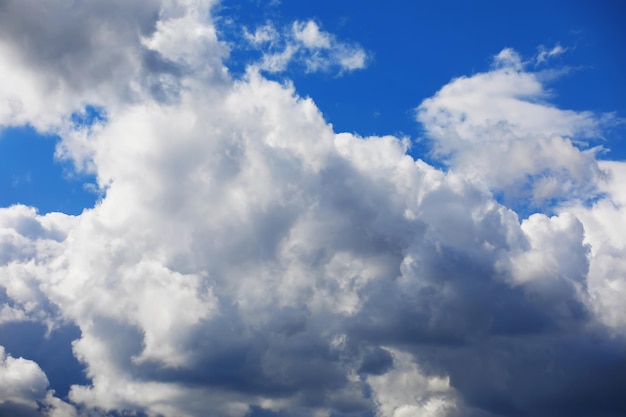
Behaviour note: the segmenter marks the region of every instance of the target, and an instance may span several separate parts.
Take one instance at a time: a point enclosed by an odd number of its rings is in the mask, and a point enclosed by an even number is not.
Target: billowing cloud
[[[410,355],[405,353],[383,350],[394,357],[394,369],[381,375],[370,375],[367,380],[372,389],[379,411],[379,415],[386,417],[422,416],[433,417],[449,415],[451,410],[456,406],[454,396],[450,386],[448,377],[443,378],[435,376],[424,377]]]
[[[36,406],[36,400],[43,398],[48,384],[48,380],[37,364],[31,361],[21,358],[15,358],[6,355],[3,347],[0,351],[0,368],[2,371],[0,378],[1,395],[0,400],[0,404],[11,402],[32,406]]]
[[[119,104],[144,99],[147,94],[161,99],[177,97],[181,75],[194,65],[188,58],[199,60],[206,58],[220,60],[224,51],[213,51],[209,45],[218,45],[212,26],[194,25],[194,19],[204,19],[213,1],[199,1],[192,4],[182,1],[105,1],[71,4],[63,0],[45,2],[8,0],[0,3],[0,52],[3,57],[0,67],[0,74],[5,81],[0,88],[0,125],[31,124],[37,128],[47,130],[58,128],[59,121],[88,104],[106,107],[110,111],[114,111]],[[219,65],[205,67],[220,71]]]
[[[83,364],[88,382],[75,381],[65,403],[48,391],[47,376],[35,362],[3,355],[3,368],[23,367],[8,400],[41,415],[65,416],[133,412],[156,416],[336,415],[421,416],[619,416],[626,411],[621,387],[626,383],[623,236],[624,225],[623,162],[597,162],[594,150],[583,149],[579,142],[602,131],[601,115],[563,110],[549,104],[540,75],[528,71],[515,51],[503,49],[490,71],[453,80],[419,106],[418,117],[432,142],[434,155],[449,164],[444,171],[408,155],[411,140],[392,136],[370,137],[334,132],[311,99],[300,97],[293,86],[266,79],[263,66],[251,65],[241,78],[232,78],[222,62],[229,50],[218,38],[210,16],[211,2],[180,0],[152,6],[95,3],[68,15],[59,1],[57,12],[95,43],[73,47],[46,33],[19,49],[20,26],[3,29],[0,54],[20,54],[19,63],[35,81],[55,77],[63,83],[28,92],[44,102],[66,96],[67,101],[47,113],[25,100],[21,115],[2,118],[3,125],[29,123],[61,134],[58,155],[95,174],[103,197],[79,215],[40,214],[33,208],[17,205],[0,209],[0,287],[4,290],[0,322],[40,321],[52,331],[68,322],[78,327],[81,336],[72,343],[73,354]],[[350,69],[335,59],[342,43],[310,21],[293,23],[287,43],[304,51],[305,72],[331,65]],[[97,79],[88,67],[72,66],[72,77],[56,66],[59,55],[39,56],[37,42],[64,45],[69,60],[93,56],[112,66]],[[520,218],[509,201],[551,201],[550,213]],[[103,115],[93,123],[71,123],[71,116],[85,104],[95,105]],[[268,25],[247,36],[255,44],[277,42],[279,31]],[[11,2],[0,6],[21,19],[26,6]],[[85,87],[61,88],[74,79],[85,79]],[[121,44],[117,49],[100,48],[99,39]],[[81,18],[93,15],[97,25],[83,25]],[[15,91],[0,90],[5,103]]]
[[[626,180],[626,164],[619,162],[602,161],[599,166],[608,172],[608,179],[599,185],[604,197],[587,206],[576,204],[562,208],[575,214],[583,223],[585,227],[585,241],[590,247],[589,258],[590,262],[587,282],[594,310],[604,322],[622,334],[626,333],[626,308],[621,301],[626,295],[626,261],[623,255],[626,250],[626,241],[622,232],[626,226],[626,217],[624,213],[626,206],[626,195],[622,186]]]
[[[48,2],[8,0],[0,3],[0,50],[3,57],[0,67],[0,74],[5,81],[0,88],[0,123],[4,125],[30,123],[39,128],[49,128],[60,119],[88,102],[112,104],[122,98],[129,99],[136,95],[137,87],[129,80],[151,80],[150,54],[137,48],[139,38],[153,32],[160,5],[157,1],[99,1],[88,4],[80,3],[70,6],[67,1],[57,0]]]

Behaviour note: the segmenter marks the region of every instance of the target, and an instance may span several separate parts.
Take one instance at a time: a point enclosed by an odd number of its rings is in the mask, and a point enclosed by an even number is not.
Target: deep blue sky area
[[[55,159],[54,154],[58,137],[47,135],[43,136],[38,134],[32,127],[25,127],[9,128],[0,131],[0,206],[5,207],[17,203],[35,206],[42,213],[57,211],[73,214],[78,214],[86,207],[92,206],[98,195],[84,186],[88,183],[93,182],[93,178],[84,174],[77,174],[68,162]]]
[[[553,103],[562,108],[615,114],[618,118],[626,118],[626,49],[622,46],[626,37],[626,4],[619,1],[474,1],[447,0],[437,1],[353,0],[304,2],[295,0],[285,0],[274,3],[257,0],[225,0],[215,10],[222,39],[228,41],[231,36],[223,22],[230,19],[229,30],[256,27],[268,21],[287,26],[294,20],[314,19],[322,29],[335,35],[341,40],[360,44],[372,57],[367,68],[347,74],[290,72],[272,77],[292,80],[299,94],[312,97],[336,131],[355,132],[363,136],[391,134],[407,136],[414,140],[412,155],[429,160],[427,142],[421,141],[422,132],[414,117],[415,108],[453,78],[487,70],[493,56],[507,46],[514,49],[529,60],[542,44],[547,49],[559,44],[568,50],[550,63],[552,69],[570,69],[567,73],[550,83]],[[30,127],[1,129],[0,138],[0,205],[19,203],[36,206],[41,212],[60,211],[75,214],[95,203],[97,196],[83,187],[94,178],[73,174],[69,165],[54,160],[55,137],[41,137]],[[602,156],[607,159],[626,160],[626,124],[617,124],[605,132],[603,145],[613,150]],[[235,46],[227,63],[235,75],[255,56],[251,51]]]

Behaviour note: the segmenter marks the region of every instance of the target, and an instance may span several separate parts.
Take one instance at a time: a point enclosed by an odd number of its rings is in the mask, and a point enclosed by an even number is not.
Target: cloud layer
[[[156,416],[334,415],[423,416],[617,416],[626,413],[621,387],[626,383],[626,310],[621,302],[626,295],[625,228],[624,163],[597,161],[595,151],[579,144],[601,133],[604,116],[559,109],[549,104],[540,73],[531,72],[512,49],[502,50],[489,71],[453,80],[419,106],[416,114],[432,142],[434,155],[448,164],[444,171],[408,155],[410,140],[391,136],[370,137],[334,132],[310,98],[300,97],[291,84],[267,80],[262,71],[285,70],[288,61],[299,56],[306,72],[331,68],[347,71],[365,66],[364,50],[344,44],[312,22],[294,22],[282,46],[295,52],[274,69],[266,53],[261,64],[252,63],[241,78],[232,78],[223,62],[229,51],[212,26],[210,1],[100,2],[71,6],[61,0],[45,3],[8,1],[1,4],[0,71],[15,80],[0,87],[0,125],[30,124],[61,136],[57,155],[96,175],[102,200],[76,217],[58,213],[40,214],[33,208],[17,205],[0,209],[0,323],[32,321],[45,323],[50,330],[71,324],[80,328],[80,339],[69,341],[90,382],[72,385],[66,402],[54,396],[45,373],[35,361],[0,353],[0,407],[11,407],[11,415],[88,416],[127,411]],[[278,35],[271,25],[247,34],[253,44],[273,43]],[[72,123],[72,115],[88,106],[95,106],[102,115],[91,124]],[[514,209],[527,203],[550,210],[521,219]],[[34,30],[35,13],[52,13],[53,18]]]

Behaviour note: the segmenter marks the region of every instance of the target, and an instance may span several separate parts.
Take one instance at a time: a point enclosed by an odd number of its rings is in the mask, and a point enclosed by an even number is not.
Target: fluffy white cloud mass
[[[151,416],[312,416],[375,415],[383,417],[504,416],[620,416],[626,413],[623,389],[626,383],[626,226],[625,163],[597,161],[595,153],[579,144],[602,130],[602,116],[559,109],[547,103],[540,74],[529,72],[513,50],[502,50],[490,71],[453,80],[419,106],[417,113],[433,145],[434,154],[449,163],[444,171],[408,155],[409,140],[392,136],[366,137],[334,132],[310,98],[299,97],[292,85],[268,80],[260,71],[274,69],[267,62],[251,64],[244,76],[234,79],[223,63],[229,49],[218,38],[211,16],[212,1],[195,0],[86,2],[0,1],[0,72],[6,81],[0,88],[0,125],[30,124],[61,136],[57,155],[96,175],[103,198],[80,215],[40,214],[33,208],[18,205],[0,208],[0,323],[43,322],[51,332],[66,325],[77,326],[81,336],[68,341],[89,382],[75,381],[65,402],[55,397],[41,368],[32,360],[0,355],[0,402],[16,405],[8,415],[101,416],[125,412]],[[361,49],[351,49],[311,21],[294,23],[284,50],[301,50],[307,72],[333,64],[345,71],[362,67],[366,59]],[[520,219],[513,208],[521,201],[551,202],[551,216],[539,213]],[[94,105],[104,116],[90,125],[72,123],[72,114]],[[274,42],[278,32],[268,25],[248,35],[251,43]]]
[[[541,73],[526,72],[519,54],[510,49],[505,49],[495,57],[493,68],[490,72],[457,78],[441,89],[435,96],[424,101],[418,109],[418,118],[433,141],[435,155],[446,160],[450,167],[477,182],[504,193],[508,197],[525,197],[536,203],[555,198],[585,198],[595,191],[595,186],[602,174],[596,163],[595,155],[599,147],[582,151],[577,143],[598,136],[602,118],[590,112],[577,112],[559,109],[545,102],[547,93],[541,79]]]

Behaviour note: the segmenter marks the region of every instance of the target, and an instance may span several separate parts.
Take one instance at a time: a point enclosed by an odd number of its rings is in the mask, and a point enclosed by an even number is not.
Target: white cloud
[[[21,309],[13,307],[5,303],[2,306],[0,310],[0,325],[11,322],[18,322],[27,320],[26,313]]]
[[[538,49],[538,53],[536,59],[536,64],[541,64],[545,62],[549,59],[556,56],[560,55],[566,52],[567,48],[562,47],[558,42],[554,47],[550,49],[546,49],[542,44]]]
[[[219,79],[226,76],[226,72],[221,62],[227,52],[225,47],[218,41],[215,28],[206,22],[207,18],[206,14],[214,1],[182,2],[179,6],[183,10],[170,16],[163,16],[156,23],[156,29],[149,37],[142,38],[142,43],[148,50],[157,52],[160,58],[167,62],[174,63],[179,66],[181,72],[193,71],[196,77],[201,75]]]
[[[521,228],[528,241],[530,247],[519,254],[509,258],[512,265],[512,278],[517,282],[527,282],[539,279],[544,280],[557,280],[566,279],[583,284],[588,270],[586,254],[587,250],[583,243],[584,233],[583,226],[577,218],[566,212],[559,216],[548,217],[542,214],[534,214],[522,222]]]
[[[245,27],[244,30],[244,35],[247,40],[255,45],[259,45],[265,43],[274,41],[278,39],[279,35],[275,28],[269,23],[264,25],[257,28],[254,33],[250,33]]]
[[[46,389],[48,385],[48,380],[37,364],[31,361],[21,358],[14,358],[6,354],[4,348],[0,346],[0,388],[0,404],[8,402],[13,402],[36,407],[36,401],[45,397]]]
[[[602,161],[599,166],[608,171],[609,177],[598,185],[604,196],[589,206],[577,205],[563,207],[563,211],[572,212],[580,219],[585,229],[585,241],[589,246],[590,250],[589,259],[589,273],[587,281],[593,307],[605,323],[619,331],[619,333],[626,334],[626,307],[622,301],[626,294],[626,260],[624,256],[626,249],[626,240],[623,233],[626,228],[626,196],[623,185],[626,180],[626,165],[622,162]]]
[[[326,49],[331,47],[331,39],[328,33],[322,32],[314,21],[305,22],[293,22],[293,32],[295,39],[301,42],[306,48],[313,49],[319,48],[320,49]]]
[[[266,24],[257,28],[253,34],[245,30],[244,37],[256,48],[260,49],[264,53],[260,61],[251,67],[272,73],[287,71],[289,66],[294,64],[303,66],[308,73],[319,72],[337,71],[339,74],[365,68],[369,59],[368,53],[359,45],[340,41],[333,35],[320,29],[319,25],[313,20],[306,21],[296,21],[292,23],[291,27],[284,30],[282,35],[270,24]]]
[[[423,123],[433,144],[434,155],[439,158],[445,158],[450,168],[508,197],[525,195],[538,205],[547,200],[593,195],[595,183],[602,174],[595,160],[596,148],[581,149],[575,144],[587,139],[599,136],[600,118],[589,112],[562,110],[545,102],[547,95],[545,88],[537,74],[526,71],[519,55],[510,49],[505,49],[495,57],[493,70],[456,79],[441,89],[435,96],[424,101],[418,109],[418,120]]]
[[[11,415],[16,417],[42,415],[48,417],[76,417],[77,413],[72,406],[55,397],[53,391],[46,391],[49,383],[45,374],[35,362],[22,358],[15,358],[5,352],[4,347],[0,346],[0,415]]]
[[[99,1],[78,4],[71,10],[71,18],[67,10],[67,1],[55,0],[43,3],[31,0],[3,2],[0,6],[0,74],[5,81],[0,88],[0,125],[17,125],[30,123],[39,129],[47,130],[59,125],[60,119],[81,108],[88,103],[114,107],[121,101],[136,99],[141,94],[140,83],[151,82],[151,75],[162,73],[141,49],[139,41],[140,37],[151,32],[160,8],[160,2],[156,0],[142,1]]]
[[[311,99],[299,97],[293,85],[272,82],[252,67],[240,80],[231,80],[222,62],[227,53],[210,20],[211,2],[171,1],[156,8],[134,4],[120,30],[105,39],[123,44],[119,50],[100,49],[101,59],[109,63],[121,49],[130,55],[101,79],[91,79],[90,68],[72,68],[92,86],[115,86],[100,101],[107,118],[88,128],[64,123],[89,91],[32,88],[31,94],[44,101],[67,96],[68,103],[48,114],[45,124],[35,106],[6,122],[61,126],[59,155],[96,174],[103,199],[77,216],[39,213],[20,205],[0,209],[0,284],[7,298],[0,317],[4,320],[40,320],[50,327],[69,321],[81,329],[72,351],[85,367],[89,383],[72,385],[68,398],[93,416],[126,411],[168,416],[246,415],[255,407],[295,415],[364,414],[371,410],[384,417],[466,415],[498,415],[501,404],[519,415],[541,415],[547,401],[556,415],[568,415],[564,385],[588,408],[610,399],[619,412],[623,374],[623,359],[623,341],[611,337],[600,322],[619,332],[623,325],[623,219],[622,164],[598,164],[593,151],[579,151],[572,140],[596,134],[602,126],[595,114],[562,110],[545,103],[545,88],[512,49],[502,51],[490,71],[452,81],[420,106],[419,116],[434,144],[435,155],[449,157],[447,173],[407,155],[410,140],[393,136],[369,137],[334,132]],[[348,70],[362,67],[368,58],[360,47],[343,44],[312,21],[294,23],[281,44],[268,24],[248,36],[251,43],[271,46],[260,69],[280,71],[296,61],[309,70]],[[2,367],[21,370],[13,396],[32,409],[39,400],[56,417],[75,410],[47,392],[47,377],[35,362],[3,356]],[[520,221],[516,212],[492,197],[495,190],[515,199],[520,189],[538,201],[558,197],[563,201],[552,218],[538,213]],[[39,81],[62,74],[31,63],[37,51],[24,50],[17,61]],[[14,27],[0,54],[16,54],[20,28]],[[596,188],[607,195],[590,207],[578,202]],[[102,12],[85,6],[88,16]],[[87,46],[81,56],[96,54]]]
[[[448,377],[432,376],[424,375],[423,371],[415,364],[410,355],[402,352],[391,350],[390,352],[394,360],[394,365],[393,369],[382,375],[368,377],[368,382],[372,388],[374,397],[378,407],[378,415],[382,417],[442,417],[449,416],[456,409],[455,393],[451,387]]]

